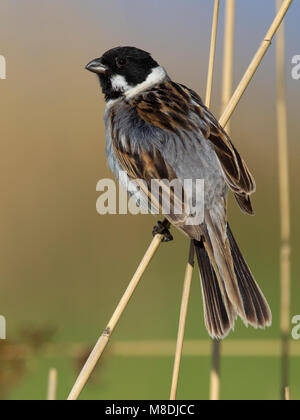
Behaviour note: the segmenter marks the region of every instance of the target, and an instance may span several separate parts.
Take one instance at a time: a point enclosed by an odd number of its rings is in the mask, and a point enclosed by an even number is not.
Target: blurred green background
[[[154,219],[150,216],[99,216],[96,212],[96,184],[100,178],[112,177],[106,165],[103,121],[104,102],[96,79],[84,70],[85,63],[112,47],[127,44],[149,50],[175,80],[190,86],[204,96],[206,82],[213,0],[164,1],[126,0],[54,0],[41,2],[37,0],[2,0],[0,6],[0,53],[7,59],[7,80],[0,80],[1,122],[0,184],[1,188],[0,247],[0,313],[7,318],[8,341],[0,343],[0,397],[8,399],[45,399],[49,367],[56,367],[59,372],[58,398],[65,399],[90,346],[94,344],[101,333],[150,241]],[[275,70],[275,49],[273,44],[233,117],[232,138],[256,177],[258,190],[254,198],[256,217],[243,216],[231,199],[229,216],[232,228],[252,270],[270,302],[274,318],[273,327],[266,331],[247,330],[240,321],[228,340],[279,340],[279,228]],[[142,357],[113,355],[114,342],[140,340],[175,340],[188,244],[187,239],[176,233],[174,242],[162,246],[143,279],[116,332],[99,370],[82,395],[83,399],[163,399],[169,396],[173,358],[169,356]],[[298,179],[300,159],[299,126],[299,104],[300,82],[291,79],[292,57],[299,54],[299,29],[300,3],[295,1],[286,19],[287,50],[286,59],[291,177],[293,266],[292,315],[300,314],[299,258],[300,202]],[[278,357],[225,357],[222,363],[222,399],[279,399],[280,361]],[[275,15],[274,0],[237,0],[237,13],[234,81],[236,86]],[[208,399],[210,357],[184,356],[178,397],[185,399]],[[186,337],[190,340],[209,339],[204,327],[198,275],[195,271]],[[212,110],[219,116],[222,66],[224,1],[222,0]],[[299,359],[293,357],[291,368],[291,386],[294,399],[300,396],[300,378]]]

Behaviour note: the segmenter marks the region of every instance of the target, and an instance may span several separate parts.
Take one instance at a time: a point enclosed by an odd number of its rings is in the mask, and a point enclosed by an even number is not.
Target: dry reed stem
[[[212,352],[212,366],[210,378],[210,401],[219,401],[220,397],[220,371],[221,349],[221,344],[219,341],[215,340],[213,341]]]
[[[235,18],[236,0],[227,0],[226,3],[224,37],[224,49],[223,70],[222,93],[222,112],[224,111],[232,96],[233,84],[234,54],[234,50]],[[210,401],[218,401],[220,398],[220,383],[221,385],[220,375],[221,341],[214,340],[212,346],[212,366],[210,378]],[[230,119],[226,126],[226,130],[229,136],[230,134]]]
[[[285,401],[291,401],[291,396],[290,389],[291,388],[287,387],[285,389]]]
[[[267,33],[262,43],[254,57],[245,74],[228,104],[220,120],[220,124],[224,127],[226,126],[241,98],[248,86],[272,42],[273,38],[286,14],[293,1],[294,0],[284,0],[284,1],[270,28]]]
[[[207,83],[206,96],[205,104],[209,109],[211,102],[212,91],[213,79],[215,60],[216,44],[218,24],[219,10],[220,1],[219,0],[215,0],[214,7],[213,19],[211,39],[210,52]]]
[[[225,110],[232,96],[233,84],[233,77],[234,55],[234,48],[235,44],[234,40],[235,28],[235,20],[236,0],[226,0],[225,22],[224,45],[223,74],[222,89],[222,112]],[[230,127],[230,122],[229,120],[226,126],[226,129],[229,133]]]
[[[76,400],[79,396],[89,378],[104,350],[114,329],[142,276],[147,267],[160,245],[162,240],[162,235],[156,235],[149,247],[136,273],[122,299],[107,328],[104,333],[100,338],[78,378],[67,400]],[[221,118],[219,123],[223,126],[227,126],[226,125],[250,82],[271,43],[271,41],[284,17],[293,0],[285,0],[270,29],[267,34],[268,38],[263,42],[247,71]]]
[[[281,380],[281,394],[283,401],[285,398],[285,393],[289,383],[289,353],[290,309],[291,266],[290,257],[291,252],[290,239],[290,211],[289,176],[288,143],[287,111],[286,100],[285,77],[285,42],[284,23],[278,32],[276,49],[277,51],[276,59],[277,65],[277,107],[278,151],[279,179],[280,208],[281,220],[281,254],[280,258],[281,274],[281,322],[282,350],[281,361],[282,365]],[[280,9],[282,2],[281,0],[276,0],[277,9]]]
[[[184,340],[185,330],[188,308],[190,293],[193,270],[194,264],[194,246],[193,241],[191,241],[189,253],[189,260],[186,269],[185,277],[184,282],[184,286],[182,298],[180,316],[179,325],[177,341],[173,374],[171,390],[170,400],[176,400],[178,385],[180,366],[182,357],[182,353]]]
[[[57,392],[57,370],[55,369],[51,369],[49,372],[48,385],[47,400],[50,401],[54,401],[56,400]]]
[[[213,340],[212,345],[212,365],[210,375],[210,401],[219,401],[220,397],[220,391],[221,379],[220,375],[221,355],[221,342],[216,340]]]
[[[190,293],[194,263],[194,246],[193,241],[191,241],[188,262],[186,268],[184,283],[184,287],[181,304],[181,308],[178,333],[174,364],[171,391],[170,400],[176,400],[178,386],[180,367],[181,363],[183,346],[187,315]],[[208,72],[206,95],[206,99],[205,103],[208,108],[210,107],[211,101],[213,81],[213,77],[215,62],[215,57],[217,36],[219,12],[220,0],[215,0],[214,5],[210,50]]]
[[[159,234],[153,238],[153,239],[137,270],[134,275],[127,289],[115,311],[104,332],[101,336],[93,350],[78,378],[67,400],[76,400],[79,396],[94,369],[106,346],[113,332],[133,294],[142,276],[158,249],[164,236]]]

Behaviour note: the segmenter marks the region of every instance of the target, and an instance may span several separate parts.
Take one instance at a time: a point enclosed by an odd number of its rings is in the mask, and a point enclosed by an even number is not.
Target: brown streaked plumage
[[[172,131],[180,132],[182,130],[198,130],[199,128],[190,120],[187,117],[191,111],[199,115],[203,123],[201,130],[204,137],[211,142],[216,152],[223,169],[228,185],[233,192],[242,211],[252,215],[254,214],[251,202],[250,196],[256,189],[255,181],[246,164],[237,151],[225,131],[211,113],[205,106],[197,93],[186,87],[170,81],[166,81],[156,87],[155,92],[149,92],[145,91],[128,102],[136,109],[139,116],[145,121],[158,127]],[[165,94],[170,90],[170,95]]]

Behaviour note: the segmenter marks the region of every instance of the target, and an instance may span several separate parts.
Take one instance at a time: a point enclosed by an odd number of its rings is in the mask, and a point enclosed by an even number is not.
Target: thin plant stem
[[[170,400],[176,400],[178,385],[180,366],[182,357],[182,353],[184,340],[185,330],[188,308],[190,293],[192,279],[192,275],[194,266],[194,246],[193,241],[191,241],[189,253],[189,260],[186,269],[184,282],[184,286],[182,298],[180,316],[179,325],[177,341],[173,374],[171,391]]]
[[[205,103],[208,108],[210,107],[211,101],[213,81],[213,78],[215,62],[216,43],[217,37],[218,22],[219,14],[219,8],[220,2],[219,0],[215,0],[214,7],[213,19],[211,39],[210,52],[209,60],[208,75],[207,81],[206,98]]]
[[[219,341],[215,340],[213,340],[212,351],[212,366],[210,378],[210,400],[213,401],[219,401],[220,397],[220,372],[221,350],[221,345]]]
[[[293,2],[293,0],[284,0],[282,5],[260,46],[245,74],[238,86],[234,94],[228,104],[219,122],[225,128],[227,124],[237,106],[248,86],[256,72],[265,55],[271,44],[273,39],[289,8]]]
[[[194,246],[193,241],[191,241],[188,262],[186,268],[184,283],[184,287],[181,304],[181,308],[178,333],[177,342],[173,372],[170,400],[176,400],[182,355],[186,323],[191,286],[194,264]],[[211,40],[209,60],[207,84],[206,97],[205,105],[209,108],[211,103],[212,90],[213,84],[213,77],[215,62],[215,57],[217,36],[219,12],[219,8],[220,4],[219,0],[215,0],[214,4],[214,8],[212,26]]]
[[[224,45],[223,75],[222,88],[222,112],[225,110],[232,96],[233,84],[233,77],[234,55],[234,48],[235,44],[234,40],[235,30],[235,20],[236,0],[226,0],[225,24]],[[230,122],[229,120],[226,126],[226,130],[229,131],[230,129]]]
[[[112,334],[131,298],[138,285],[141,278],[158,249],[163,238],[163,235],[157,234],[153,239],[137,270],[134,275],[128,287],[107,326],[97,343],[88,359],[79,376],[67,400],[77,400],[95,367],[103,352],[107,345]]]
[[[285,396],[284,400],[287,401],[291,401],[291,396],[290,389],[291,388],[287,387],[285,389]]]
[[[51,369],[49,372],[48,385],[47,400],[50,401],[54,401],[56,400],[57,392],[57,370],[55,369]]]
[[[288,139],[287,114],[285,79],[285,42],[284,23],[279,30],[277,36],[277,44],[276,48],[277,52],[277,117],[278,143],[279,186],[280,204],[281,226],[281,250],[280,257],[281,277],[280,281],[281,287],[281,334],[282,338],[281,361],[281,398],[284,400],[286,396],[286,390],[289,385],[289,355],[290,351],[289,344],[290,318],[290,302],[291,298],[290,294],[291,282],[291,264],[290,257],[291,253],[290,236],[291,229],[290,224],[290,204],[289,181]],[[282,0],[275,0],[278,11],[282,4]]]
[[[222,112],[224,111],[232,95],[233,85],[234,54],[235,14],[236,4],[236,0],[226,0],[224,44],[223,76],[222,87]],[[220,389],[221,381],[220,377],[221,373],[220,371],[221,363],[221,342],[217,340],[213,340],[212,347],[212,366],[210,378],[210,401],[218,401],[220,398]],[[229,136],[231,125],[229,120],[226,126],[226,130]]]

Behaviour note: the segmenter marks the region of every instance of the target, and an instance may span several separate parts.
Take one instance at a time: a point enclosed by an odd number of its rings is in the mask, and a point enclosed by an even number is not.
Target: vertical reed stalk
[[[188,308],[194,263],[194,246],[193,241],[191,241],[188,262],[186,268],[184,283],[184,288],[182,298],[178,333],[177,342],[173,372],[171,391],[170,400],[176,400],[176,399],[182,354],[185,330]],[[212,26],[210,50],[208,71],[206,95],[206,100],[205,104],[209,109],[211,102],[213,81],[213,77],[215,62],[215,58],[217,35],[220,0],[215,0],[214,7]]]
[[[224,111],[232,96],[233,84],[234,57],[235,33],[235,20],[236,0],[227,0],[226,3],[225,19],[224,38],[224,50],[223,71],[222,94],[222,112]],[[214,340],[212,346],[212,365],[210,383],[210,401],[218,401],[220,398],[220,376],[221,342],[217,340]],[[226,126],[226,131],[230,136],[230,119]]]
[[[212,365],[210,377],[210,400],[213,401],[219,401],[220,397],[220,374],[221,352],[221,344],[218,340],[213,340],[212,347]]]
[[[184,288],[182,298],[180,316],[178,333],[173,374],[171,390],[170,400],[176,400],[178,385],[179,375],[181,362],[185,331],[188,308],[190,293],[194,263],[194,248],[193,241],[191,241],[189,253],[188,263],[186,267],[186,270],[184,282]]]
[[[290,256],[291,252],[290,237],[290,214],[289,177],[288,140],[287,114],[285,80],[285,40],[284,23],[278,32],[276,49],[277,51],[277,117],[278,141],[279,186],[280,202],[281,226],[281,253],[280,257],[281,275],[281,334],[282,338],[281,361],[282,366],[281,379],[281,396],[283,400],[286,398],[286,391],[289,385],[289,353],[290,309],[291,267]],[[279,10],[282,4],[282,0],[276,0],[277,9]]]
[[[227,0],[226,3],[225,22],[224,45],[223,77],[222,88],[222,112],[224,111],[230,100],[232,95],[233,85],[234,52],[235,40],[235,22],[236,0]],[[230,129],[230,120],[225,127],[228,132]]]
[[[265,36],[261,44],[248,68],[242,79],[230,100],[219,122],[225,128],[227,124],[237,106],[263,59],[270,46],[275,35],[285,16],[293,1],[294,0],[284,0],[282,5],[273,22]]]
[[[48,387],[47,400],[50,401],[54,401],[56,400],[57,392],[57,370],[55,369],[51,369],[49,373],[48,383]]]
[[[218,25],[219,11],[220,0],[215,0],[213,17],[212,30],[211,39],[210,52],[208,72],[206,95],[205,105],[209,108],[211,103],[211,97],[212,93],[213,79],[215,60],[216,45]]]
[[[285,401],[291,401],[291,398],[290,389],[291,388],[287,387],[285,389]]]

